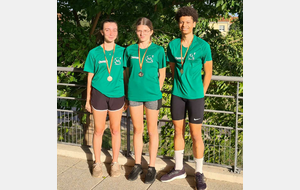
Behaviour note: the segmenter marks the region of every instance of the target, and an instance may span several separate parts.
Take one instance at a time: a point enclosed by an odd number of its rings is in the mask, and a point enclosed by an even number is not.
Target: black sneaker
[[[145,178],[145,184],[149,184],[153,183],[156,178],[156,172],[155,167],[148,167],[148,171]]]
[[[140,164],[135,164],[132,170],[129,175],[128,179],[129,181],[133,181],[137,179],[138,175],[142,173],[143,172],[142,167]]]
[[[174,168],[168,173],[162,176],[161,179],[162,182],[169,182],[174,180],[175,179],[182,179],[186,177],[186,173],[184,168],[183,166],[182,170],[175,170],[175,168]]]
[[[199,173],[201,172],[197,172],[195,175],[196,184],[195,189],[196,190],[206,190],[207,186],[205,182],[204,175],[204,174]]]

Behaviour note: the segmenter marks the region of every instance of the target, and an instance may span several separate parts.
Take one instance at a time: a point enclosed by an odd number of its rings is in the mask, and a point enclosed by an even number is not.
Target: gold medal
[[[113,78],[110,76],[108,76],[107,79],[110,83],[111,82]]]
[[[114,43],[113,54],[111,61],[110,67],[109,68],[108,63],[105,53],[105,45],[103,42],[103,51],[107,67],[107,68],[109,75],[107,78],[107,79],[110,83],[113,79],[110,75],[113,62],[113,60],[115,49],[115,45]]]
[[[180,69],[181,74],[183,74],[183,69]]]

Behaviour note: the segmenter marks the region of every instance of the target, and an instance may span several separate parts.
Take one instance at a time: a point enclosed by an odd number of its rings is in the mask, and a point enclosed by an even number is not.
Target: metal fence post
[[[130,116],[129,118],[130,114],[129,107],[126,112],[126,116],[127,122],[126,121],[127,129],[127,151],[126,156],[129,157],[130,155]]]
[[[239,171],[237,167],[237,160],[238,144],[238,113],[239,99],[238,101],[239,97],[239,82],[237,82],[237,87],[236,102],[236,119],[235,134],[235,154],[234,167],[234,171],[232,172],[237,173],[239,173]]]

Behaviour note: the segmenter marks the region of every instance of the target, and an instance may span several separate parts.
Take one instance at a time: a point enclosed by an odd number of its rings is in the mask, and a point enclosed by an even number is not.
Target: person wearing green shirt
[[[108,112],[110,123],[110,128],[112,139],[112,143],[113,157],[111,167],[111,176],[116,177],[120,176],[120,167],[118,163],[118,157],[120,149],[121,140],[120,131],[120,124],[123,110],[125,100],[123,76],[124,69],[123,64],[123,60],[124,48],[116,44],[115,41],[118,35],[118,24],[113,20],[107,19],[102,22],[100,31],[102,38],[102,44],[89,51],[84,67],[84,71],[88,72],[87,85],[87,96],[85,108],[88,112],[93,113],[94,121],[93,149],[95,160],[93,166],[93,177],[102,177],[102,163],[100,159],[102,143],[102,138],[105,128],[106,117]]]
[[[127,97],[129,101],[129,107],[134,128],[134,133],[133,137],[135,160],[135,165],[129,175],[128,180],[132,181],[137,179],[138,175],[142,173],[141,160],[143,145],[143,141],[142,139],[144,127],[143,120],[144,108],[146,112],[147,126],[150,139],[149,144],[149,149],[150,161],[148,167],[148,171],[145,178],[145,183],[152,183],[155,179],[156,175],[155,164],[157,153],[159,140],[157,126],[159,110],[162,105],[162,95],[161,91],[165,77],[166,68],[166,62],[165,53],[163,47],[157,45],[151,42],[151,37],[153,33],[153,27],[152,22],[148,19],[142,16],[136,23],[136,32],[138,39],[138,43],[127,47],[124,54],[124,64],[127,69],[128,76],[127,77],[128,83],[127,92]]]
[[[185,6],[179,9],[176,14],[175,18],[178,22],[181,33],[181,38],[175,39],[169,43],[167,50],[167,62],[169,62],[172,74],[173,84],[171,102],[171,115],[175,130],[174,142],[175,156],[175,167],[168,173],[161,177],[161,182],[168,182],[175,179],[186,178],[186,173],[183,164],[183,155],[185,143],[184,141],[186,110],[188,113],[189,123],[193,145],[193,151],[195,163],[195,173],[196,189],[204,190],[207,187],[204,179],[204,175],[202,171],[203,162],[204,144],[202,138],[202,134],[201,130],[204,112],[204,95],[205,95],[211,80],[212,72],[212,59],[210,46],[207,42],[193,34],[193,28],[195,27],[198,20],[198,13],[194,8]],[[205,75],[204,76],[203,81],[201,72],[203,68]]]

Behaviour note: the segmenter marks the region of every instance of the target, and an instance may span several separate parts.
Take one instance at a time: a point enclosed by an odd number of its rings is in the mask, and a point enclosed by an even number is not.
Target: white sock
[[[179,151],[175,151],[175,170],[182,170],[183,166],[183,156],[184,150],[177,150]]]
[[[202,175],[203,171],[202,173],[203,161],[203,157],[199,159],[196,158],[194,159],[195,163],[195,167],[196,165],[195,169],[195,173],[198,172],[200,172]]]

